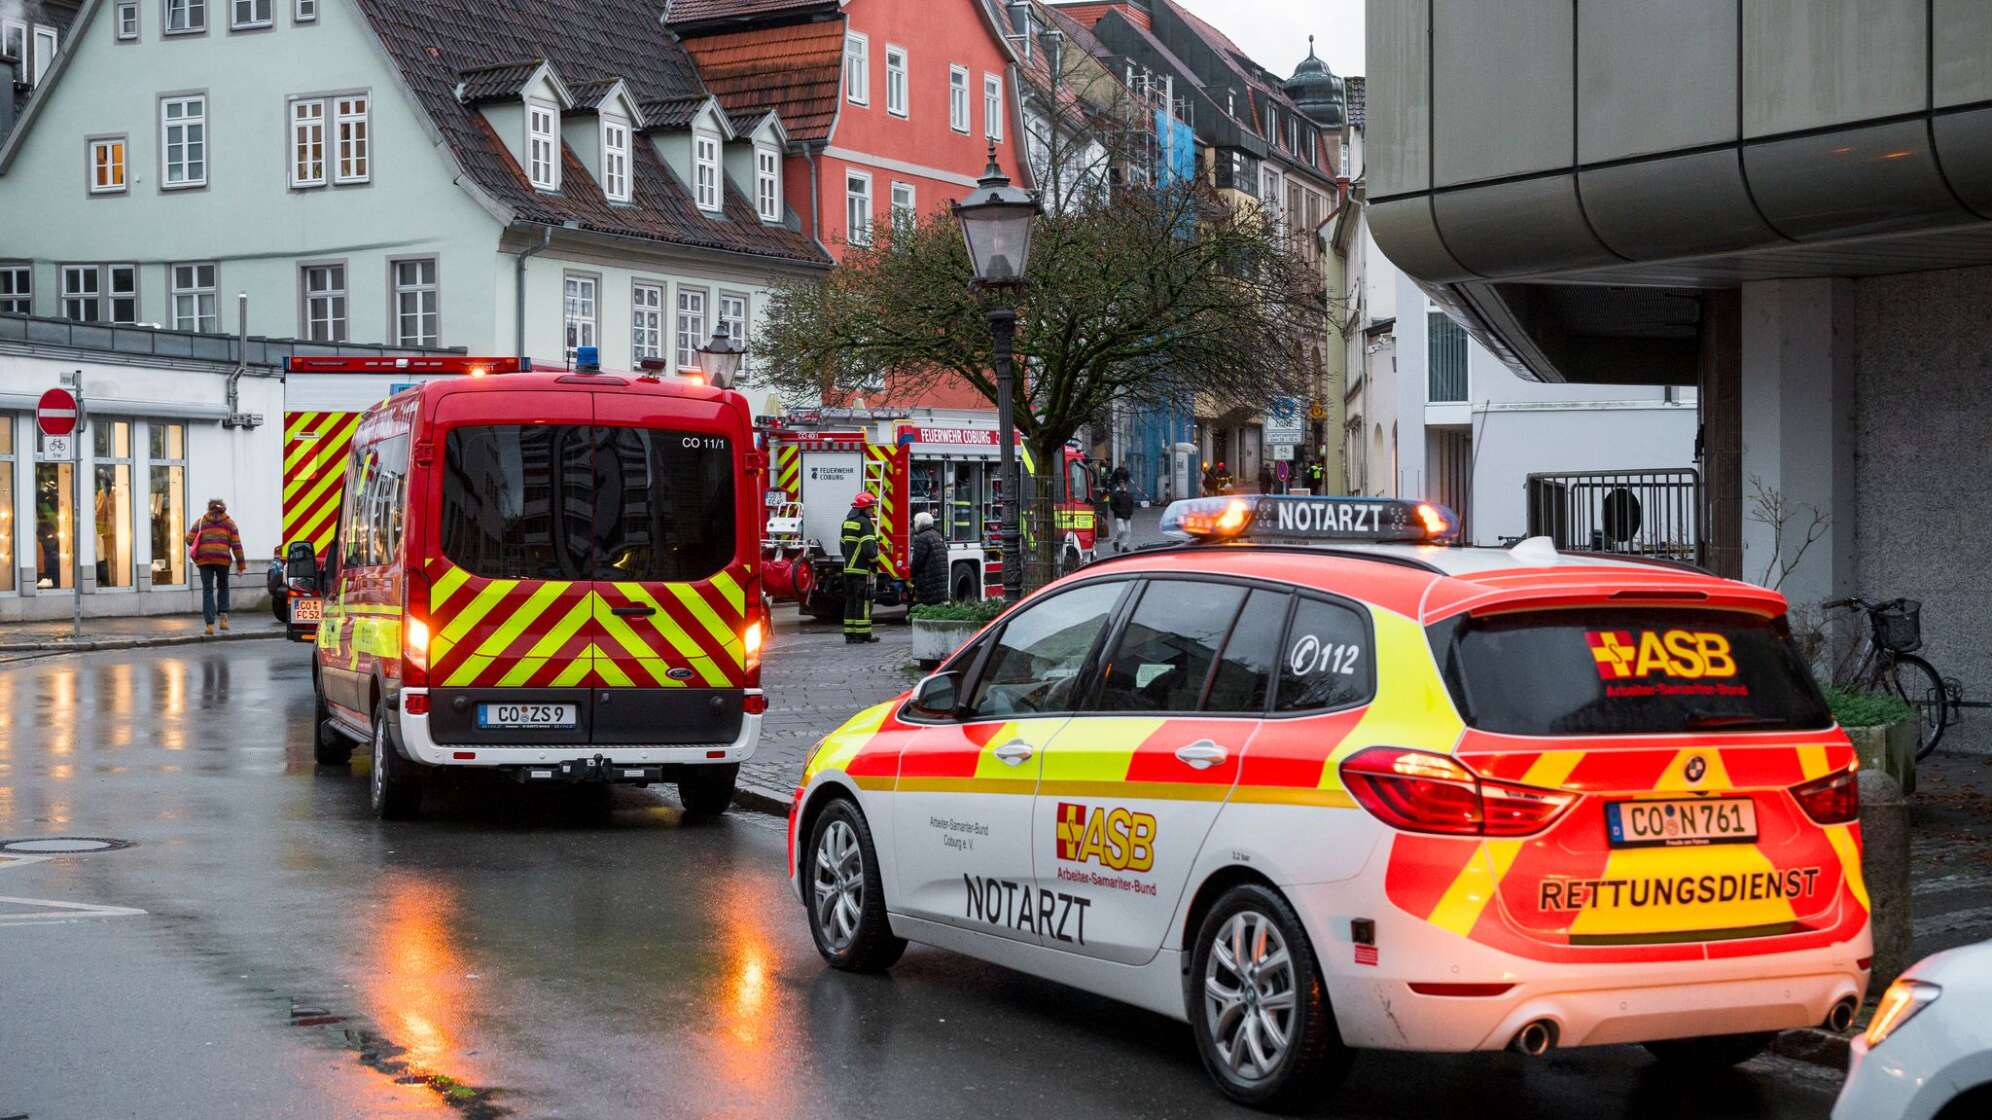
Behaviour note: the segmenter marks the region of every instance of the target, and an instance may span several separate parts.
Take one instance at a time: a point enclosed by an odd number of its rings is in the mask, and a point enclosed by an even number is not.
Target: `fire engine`
[[[1003,562],[998,535],[1006,499],[999,481],[1000,444],[994,420],[975,414],[921,410],[889,413],[825,409],[761,421],[771,465],[767,495],[769,587],[822,620],[837,617],[842,609],[840,529],[852,500],[861,489],[873,492],[881,547],[876,602],[892,606],[910,601],[910,549],[915,516],[929,512],[948,545],[950,599],[964,601],[1001,597]],[[1046,477],[1020,442],[1016,453],[1024,472],[1055,488],[1053,523],[1060,566],[1066,572],[1094,559],[1096,543],[1093,477],[1077,446],[1066,446]]]

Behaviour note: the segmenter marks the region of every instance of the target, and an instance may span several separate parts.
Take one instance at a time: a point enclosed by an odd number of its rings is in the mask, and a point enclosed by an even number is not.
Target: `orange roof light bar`
[[[1450,509],[1437,503],[1364,498],[1261,495],[1189,499],[1172,503],[1164,512],[1161,529],[1166,536],[1208,542],[1239,540],[1294,543],[1322,543],[1345,542],[1439,544],[1452,543],[1458,536],[1458,521]]]

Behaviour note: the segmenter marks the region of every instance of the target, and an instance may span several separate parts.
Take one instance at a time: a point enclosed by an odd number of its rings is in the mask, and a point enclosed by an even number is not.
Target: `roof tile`
[[[531,59],[545,59],[570,89],[621,76],[639,106],[703,100],[707,93],[685,50],[658,20],[653,0],[356,0],[409,85],[477,187],[522,222],[556,225],[571,221],[583,229],[697,248],[758,255],[812,265],[829,265],[828,255],[814,240],[794,230],[758,221],[751,202],[727,184],[721,215],[708,215],[695,208],[690,192],[645,142],[632,145],[632,204],[610,206],[576,154],[564,145],[562,191],[555,195],[535,190],[481,111],[458,100],[457,83]]]
[[[706,84],[736,122],[755,121],[768,110],[777,111],[792,141],[818,142],[827,140],[839,106],[844,31],[842,21],[824,21],[690,38],[682,44],[695,60]]]

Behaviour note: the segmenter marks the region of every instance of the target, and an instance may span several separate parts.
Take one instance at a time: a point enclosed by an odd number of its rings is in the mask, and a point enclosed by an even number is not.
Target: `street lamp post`
[[[1013,405],[1015,393],[1014,344],[1017,311],[999,296],[1005,292],[1013,297],[1024,285],[1034,220],[1040,211],[1039,201],[1030,192],[1014,187],[999,166],[992,141],[987,167],[975,190],[952,208],[962,228],[974,275],[973,288],[997,294],[986,312],[992,334],[999,431],[999,472],[1005,491],[1005,510],[1000,534],[1005,602],[1016,603],[1022,596],[1022,572],[1020,547],[1021,488],[1017,470]]]
[[[747,348],[744,341],[731,339],[724,327],[718,327],[708,342],[695,351],[709,384],[718,389],[729,389],[733,387],[744,359]]]

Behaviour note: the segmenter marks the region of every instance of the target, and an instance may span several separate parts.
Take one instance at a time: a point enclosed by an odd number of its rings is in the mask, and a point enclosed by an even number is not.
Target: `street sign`
[[[1292,461],[1295,456],[1295,445],[1290,443],[1278,443],[1270,445],[1273,461]]]
[[[49,390],[40,397],[36,410],[36,419],[40,432],[50,436],[69,436],[77,427],[78,411],[76,399],[68,390],[58,388]]]
[[[1263,427],[1265,442],[1273,446],[1298,444],[1302,438],[1302,413],[1297,400],[1290,396],[1276,396],[1272,400],[1268,409]]]
[[[44,435],[41,440],[40,453],[43,462],[69,462],[75,458],[74,436],[70,435]]]

